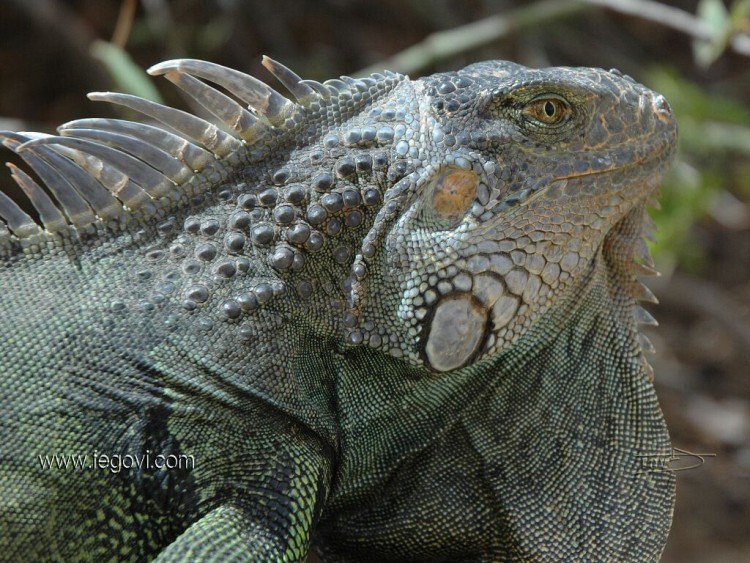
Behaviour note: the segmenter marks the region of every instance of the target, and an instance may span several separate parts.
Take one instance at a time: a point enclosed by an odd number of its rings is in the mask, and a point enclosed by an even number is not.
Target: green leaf
[[[664,95],[669,101],[679,119],[681,127],[686,116],[701,124],[707,121],[716,121],[747,126],[750,122],[750,109],[745,105],[734,99],[709,93],[698,85],[680,77],[674,69],[666,69],[662,67],[657,67],[650,70],[645,81],[648,86]]]
[[[707,27],[712,37],[708,40],[697,39],[693,41],[693,50],[696,61],[700,66],[707,67],[720,57],[726,48],[733,32],[733,23],[728,11],[721,0],[700,0],[697,9],[697,16]]]
[[[133,61],[127,52],[112,43],[98,40],[91,44],[91,53],[93,57],[101,62],[107,69],[119,90],[159,103],[163,102],[161,96],[148,75],[137,65]]]
[[[732,21],[732,25],[734,30],[750,29],[750,0],[735,0],[730,9],[730,17]]]
[[[702,244],[695,237],[693,226],[709,217],[727,222],[738,213],[744,222],[744,209],[728,209],[746,189],[750,189],[750,165],[746,163],[750,154],[750,109],[737,100],[713,94],[705,88],[684,79],[674,70],[658,67],[650,69],[645,81],[650,87],[663,94],[670,102],[679,123],[679,151],[674,165],[662,184],[661,210],[653,213],[659,227],[658,242],[653,249],[660,268],[665,271],[675,264],[696,273],[709,263]]]

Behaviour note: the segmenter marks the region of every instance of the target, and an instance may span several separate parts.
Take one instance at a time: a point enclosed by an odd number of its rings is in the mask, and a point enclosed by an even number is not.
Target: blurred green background
[[[676,446],[689,451],[715,453],[702,467],[678,473],[678,499],[673,530],[663,561],[672,562],[750,562],[750,293],[750,0],[677,0],[666,2],[635,0],[543,0],[535,2],[504,0],[84,0],[0,0],[0,128],[51,132],[59,123],[85,116],[117,115],[115,109],[88,102],[84,93],[94,90],[121,90],[180,106],[186,103],[164,80],[153,81],[141,70],[158,61],[178,57],[203,58],[270,79],[259,63],[262,53],[281,61],[304,77],[318,80],[388,68],[415,76],[457,68],[482,59],[509,59],[531,66],[558,65],[616,67],[668,97],[677,115],[681,130],[679,155],[662,189],[662,208],[652,213],[660,229],[653,248],[661,277],[648,280],[662,304],[652,309],[662,326],[648,332],[658,351],[653,358],[658,393]],[[0,189],[10,189],[9,175],[0,174]],[[9,151],[2,151],[3,160],[14,160]]]

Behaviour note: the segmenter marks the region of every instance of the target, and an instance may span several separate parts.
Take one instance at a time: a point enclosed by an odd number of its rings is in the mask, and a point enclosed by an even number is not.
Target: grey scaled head
[[[623,296],[636,273],[627,271],[633,260],[633,249],[642,235],[640,227],[646,202],[650,200],[675,148],[676,123],[664,98],[617,72],[584,68],[531,69],[502,61],[479,62],[458,72],[435,75],[415,82],[415,89],[423,98],[420,108],[421,137],[427,145],[409,165],[415,171],[399,189],[398,218],[375,226],[370,239],[380,238],[386,248],[368,263],[369,277],[356,294],[360,326],[370,323],[361,340],[437,372],[456,370],[500,353],[518,340],[544,313],[580,288],[613,231],[628,240],[611,260],[616,263]]]

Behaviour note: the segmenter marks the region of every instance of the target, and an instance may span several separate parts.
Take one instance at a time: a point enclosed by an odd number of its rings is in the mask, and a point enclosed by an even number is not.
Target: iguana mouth
[[[673,149],[670,144],[670,138],[666,138],[658,142],[653,144],[651,148],[632,160],[624,163],[615,165],[605,168],[577,172],[556,178],[554,181],[559,181],[620,172],[638,167],[650,166],[657,163],[662,160],[671,158],[671,153],[673,153]]]

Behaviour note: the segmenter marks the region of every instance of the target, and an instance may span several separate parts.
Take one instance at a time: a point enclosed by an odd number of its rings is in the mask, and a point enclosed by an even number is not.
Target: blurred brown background
[[[679,0],[664,2],[633,0],[548,1],[476,0],[244,0],[0,0],[0,128],[51,132],[57,124],[82,116],[113,115],[114,110],[85,100],[87,91],[116,89],[154,96],[139,70],[159,61],[179,57],[203,58],[268,78],[259,61],[263,53],[283,62],[305,78],[321,79],[385,68],[409,72],[412,76],[456,68],[482,59],[508,59],[532,66],[562,65],[616,67],[668,96],[681,124],[681,150],[664,188],[662,209],[654,214],[662,230],[654,250],[661,278],[649,280],[662,305],[650,308],[662,325],[648,332],[658,351],[653,360],[658,390],[676,448],[716,454],[701,467],[678,473],[678,500],[673,528],[664,562],[750,562],[750,141],[750,0]],[[168,103],[184,103],[163,80],[155,83]],[[9,175],[0,176],[0,189],[8,189]],[[3,160],[12,160],[9,151],[2,151]]]

